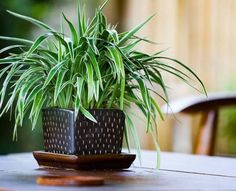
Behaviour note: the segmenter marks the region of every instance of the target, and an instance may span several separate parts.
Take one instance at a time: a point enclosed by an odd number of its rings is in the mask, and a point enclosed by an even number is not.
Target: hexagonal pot
[[[43,109],[42,121],[43,125],[44,146],[46,152],[50,152],[62,154],[77,155],[83,155],[106,154],[120,154],[122,147],[123,134],[125,126],[125,116],[123,111],[114,109],[90,109],[89,112],[94,116],[97,121],[97,123],[92,122],[83,115],[79,113],[75,121],[74,116],[74,111],[67,109],[51,108]]]

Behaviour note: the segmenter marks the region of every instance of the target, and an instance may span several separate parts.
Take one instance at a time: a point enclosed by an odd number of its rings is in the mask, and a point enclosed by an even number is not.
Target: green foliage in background
[[[52,0],[51,1],[41,0],[1,0],[0,3],[0,19],[1,17],[0,23],[2,27],[1,26],[0,35],[5,35],[23,37],[29,36],[31,31],[32,25],[23,21],[17,19],[8,14],[7,14],[6,10],[12,10],[19,11],[24,14],[26,14],[26,13],[31,16],[38,18],[43,18],[45,13],[47,12],[49,7],[52,2]],[[2,41],[0,44],[0,47],[3,47],[10,44],[10,43],[6,41]]]
[[[31,36],[33,26],[31,24],[18,19],[7,13],[6,10],[12,10],[19,11],[24,14],[29,14],[29,15],[40,19],[44,18],[47,13],[52,5],[53,0],[0,0],[0,27],[1,25],[0,35],[15,36],[19,37],[24,38]],[[1,128],[0,129],[0,154],[10,153],[13,152],[30,151],[34,149],[42,149],[42,133],[40,128],[35,129],[33,133],[29,127],[30,123],[26,120],[23,125],[22,130],[19,134],[19,137],[21,137],[20,141],[16,142],[12,142],[12,130],[14,126],[14,120],[10,121],[10,114],[6,112],[0,119]],[[7,46],[15,42],[9,41],[0,41],[0,49]],[[7,56],[9,52],[0,53],[0,58]],[[0,65],[0,69],[4,68],[4,65]],[[4,77],[2,77],[0,85],[2,82]],[[7,93],[6,101],[9,97]],[[27,137],[27,139],[23,139],[23,137]]]
[[[5,105],[1,105],[1,115],[8,110],[15,109],[15,121],[14,136],[17,137],[17,127],[22,125],[24,119],[28,114],[34,128],[39,117],[42,107],[48,107],[73,108],[76,115],[80,112],[95,123],[96,119],[89,113],[87,109],[92,108],[117,108],[123,110],[126,114],[126,136],[127,144],[131,133],[137,147],[139,146],[133,122],[127,109],[132,104],[136,105],[142,112],[146,119],[146,131],[152,133],[155,141],[156,116],[163,118],[159,107],[151,93],[158,95],[167,103],[168,99],[165,83],[160,72],[166,72],[182,80],[190,86],[196,79],[205,93],[204,85],[195,73],[185,65],[174,59],[161,56],[162,51],[156,53],[152,55],[135,50],[135,46],[141,42],[153,43],[135,35],[152,17],[127,32],[118,33],[115,26],[108,24],[105,16],[103,15],[102,10],[106,3],[97,9],[94,17],[90,21],[85,17],[84,10],[78,7],[78,25],[73,25],[63,13],[61,20],[61,28],[59,31],[38,20],[9,11],[10,14],[27,21],[45,30],[45,32],[34,41],[26,39],[0,36],[1,39],[15,42],[15,44],[2,49],[1,52],[17,49],[22,52],[15,54],[13,53],[3,59],[0,59],[0,63],[7,66],[0,71],[0,77],[7,73],[0,93],[1,97],[1,104],[4,101],[7,89],[9,89],[10,97]],[[65,24],[70,29],[70,35],[64,33]],[[157,92],[153,86],[154,84],[159,86],[163,92]],[[182,69],[178,69],[170,64],[172,62],[179,65]],[[16,102],[16,107],[12,108],[13,102]]]
[[[235,156],[236,154],[236,110],[234,106],[231,107],[222,109],[220,112],[219,119],[218,131],[217,136],[217,152],[220,154],[227,155],[231,155]],[[236,89],[236,85],[235,82],[236,80],[234,76],[232,76],[229,83],[225,87],[227,91],[234,93]]]
[[[218,136],[219,134],[218,144],[223,145],[225,146],[220,148],[219,148],[221,154],[236,155],[236,109],[234,108],[229,108],[225,109],[220,112],[219,121],[219,131]]]

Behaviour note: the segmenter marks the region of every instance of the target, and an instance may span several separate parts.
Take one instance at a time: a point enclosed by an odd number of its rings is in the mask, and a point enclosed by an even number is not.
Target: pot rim
[[[74,112],[74,109],[70,108],[66,108],[52,107],[46,107],[41,109],[43,110],[41,111],[51,110],[55,110],[53,109],[58,110],[65,111]],[[94,109],[87,109],[85,110],[92,111],[115,111],[124,112],[124,111],[119,109],[113,108],[96,108]]]

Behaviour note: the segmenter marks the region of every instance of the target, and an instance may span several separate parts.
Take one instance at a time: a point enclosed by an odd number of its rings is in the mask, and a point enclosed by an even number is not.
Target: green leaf
[[[85,117],[94,122],[97,123],[97,120],[92,116],[94,115],[91,115],[89,111],[88,111],[84,108],[81,106],[80,105],[80,110]]]
[[[82,94],[82,90],[84,89],[84,79],[80,77],[77,77],[77,81],[76,85],[77,91],[77,95],[79,99],[82,99],[82,95],[81,97]]]
[[[151,115],[149,110],[147,113],[146,119],[147,117],[146,122],[146,133],[149,133],[150,129],[151,121]]]
[[[35,111],[33,115],[34,115],[32,122],[32,130],[34,130],[36,126],[39,116],[39,115],[41,111],[41,107],[42,108],[44,103],[46,99],[45,92],[44,92],[41,97],[40,99],[36,104]]]
[[[147,20],[146,20],[137,26],[133,28],[133,29],[127,32],[121,39],[118,45],[119,46],[120,46],[128,40],[130,40],[131,37],[143,27],[146,23],[152,19],[155,15],[150,16]]]
[[[27,81],[21,86],[20,92],[18,96],[17,108],[19,113],[20,119],[20,125],[22,126],[24,115],[25,110],[26,106],[26,98],[29,92],[32,88],[33,87],[36,85],[34,84],[40,80],[40,78],[34,78],[28,77]]]
[[[190,80],[192,80],[192,78],[188,75],[177,68],[169,65],[165,63],[158,61],[152,61],[154,62],[150,62],[149,61],[150,65],[155,64],[155,65],[153,65],[154,68],[155,66],[156,65],[156,67],[161,68],[165,68],[179,74],[179,75],[183,75],[181,76],[188,78]]]
[[[61,87],[66,73],[67,73],[68,70],[67,69],[65,70],[58,71],[60,72],[58,73],[55,87],[54,96],[54,104],[56,104],[57,100],[58,97],[61,91]]]
[[[120,81],[120,78],[123,77],[123,78],[125,77],[125,73],[124,69],[123,60],[121,55],[119,51],[116,47],[107,47],[108,52],[109,50],[109,55],[113,62],[114,62],[116,70],[118,81]]]
[[[18,72],[22,67],[22,65],[18,66],[17,64],[14,64],[11,68],[5,79],[3,83],[3,86],[0,93],[1,93],[0,107],[1,109],[4,100],[7,88],[8,85],[11,79],[12,79],[16,72]]]
[[[18,115],[17,118],[16,118],[13,132],[13,141],[17,141],[18,137],[17,131],[17,127],[20,119]]]
[[[157,140],[157,138],[151,130],[150,134],[151,132],[153,143],[154,141],[154,146],[155,146],[157,153],[157,167],[156,165],[157,169],[160,169],[161,159],[161,150]]]
[[[27,46],[23,45],[10,45],[12,46],[8,46],[4,48],[3,47],[0,51],[0,55],[1,54],[9,50],[11,50],[17,48],[22,48]]]
[[[64,14],[63,15],[63,16],[68,25],[69,26],[72,38],[73,43],[76,47],[78,45],[79,41],[77,32],[73,24],[68,20]]]
[[[125,46],[121,47],[122,51],[124,52],[128,52],[133,51],[133,48],[142,40],[138,39],[130,43]]]
[[[12,63],[11,65],[6,66],[2,69],[0,71],[1,71],[0,74],[0,80],[5,73],[6,75],[6,72],[12,67]]]
[[[152,70],[148,69],[148,75],[152,78],[151,81],[155,82],[155,83],[160,85],[164,93],[168,100],[168,95],[165,84],[164,84],[163,80],[159,71],[155,69],[152,69],[156,72],[154,73]]]
[[[95,91],[94,89],[94,96],[97,103],[99,99],[99,81],[95,81],[94,83],[94,87]]]
[[[194,71],[185,65],[181,62],[175,59],[170,58],[166,57],[158,57],[156,58],[163,59],[164,59],[172,61],[179,64],[181,66],[191,73],[198,81],[201,85],[205,94],[206,96],[207,94],[207,92],[205,87],[201,79],[196,75]]]
[[[100,8],[98,9],[103,10],[105,6],[106,6],[109,1],[110,0],[106,0],[100,7]]]
[[[31,17],[30,17],[23,15],[7,10],[7,12],[14,16],[27,21],[30,22],[39,27],[45,29],[52,31],[53,31],[55,30],[51,27],[42,22]]]
[[[133,103],[140,105],[141,105],[145,106],[143,102],[141,101],[143,100],[141,100],[135,96],[132,95],[128,96],[130,95],[125,95],[125,99],[130,102]]]
[[[7,58],[0,59],[0,64],[10,64],[15,63],[21,60],[19,58],[15,58],[9,57]]]
[[[66,51],[70,50],[69,49],[68,42],[65,38],[64,40],[64,35],[60,35],[62,34],[58,32],[51,32],[53,31],[49,32],[52,33],[55,38],[65,47]]]
[[[22,125],[24,113],[24,103],[26,95],[26,91],[24,91],[25,89],[25,85],[23,85],[19,94],[18,102],[17,104],[17,108],[19,113],[20,119],[20,124]]]
[[[164,120],[164,117],[162,112],[160,108],[154,99],[151,97],[152,104],[153,104],[156,110],[157,112],[158,110],[159,115],[162,120]]]
[[[136,79],[139,85],[141,94],[144,102],[148,110],[150,111],[151,109],[150,110],[149,96],[147,88],[145,85],[145,84],[142,79],[141,79],[138,77],[136,77]]]
[[[58,71],[63,65],[66,61],[65,59],[64,61],[63,61],[60,63],[56,65],[52,68],[51,69],[48,74],[47,78],[46,79],[43,86],[43,89],[49,84],[52,79],[56,74]]]
[[[8,111],[13,104],[14,102],[15,96],[16,98],[16,93],[18,92],[20,88],[19,88],[22,84],[21,83],[17,83],[15,86],[14,90],[13,90],[12,94],[8,100],[7,104],[5,106],[2,110],[1,115],[0,113],[0,117],[6,112]]]
[[[43,56],[49,63],[54,63],[57,62],[58,58],[58,56],[55,52],[49,51],[51,50],[41,49],[39,47],[38,51],[39,51],[41,55],[42,54],[41,60]],[[50,64],[52,65],[54,64]]]
[[[79,36],[82,37],[84,36],[85,30],[86,30],[84,24],[85,26],[84,15],[83,14],[84,10],[83,8],[81,12],[81,10],[79,0],[78,2],[78,26]]]
[[[75,104],[75,112],[74,121],[78,120],[77,119],[78,114],[80,109],[81,101],[78,96],[79,95],[76,95]]]
[[[38,37],[33,44],[28,52],[27,51],[26,57],[30,56],[42,43],[42,42],[48,38],[48,37],[54,35],[52,33],[48,33],[46,34],[45,34],[41,36]]]
[[[82,96],[82,91],[84,87],[84,79],[80,77],[77,77],[76,87],[77,91],[75,102],[75,120],[77,119],[78,113],[80,109],[81,102]]]
[[[86,64],[87,78],[87,90],[88,88],[87,102],[90,102],[92,100],[93,94],[93,89],[94,91],[93,84],[94,84],[93,81],[93,72],[92,65],[88,63]]]
[[[45,92],[41,89],[35,96],[33,103],[32,109],[31,109],[29,117],[31,119],[32,123],[32,129],[34,129],[36,125],[38,117],[41,111],[41,109],[46,99],[46,92]]]
[[[113,30],[107,30],[112,38],[114,42],[115,43],[117,43],[115,44],[119,43],[119,36],[116,30],[112,29]]]
[[[90,60],[93,65],[94,70],[99,81],[101,89],[103,89],[103,85],[100,71],[99,65],[98,63],[95,55],[91,49],[90,47],[88,51],[88,55],[90,59]]]
[[[127,146],[128,152],[131,153],[130,144],[130,142],[129,135],[130,137],[129,132],[129,124],[126,123],[128,123],[126,119],[125,121],[125,129],[124,130],[125,142]]]
[[[25,107],[29,107],[30,105],[30,103],[32,103],[37,94],[41,91],[42,87],[42,86],[43,85],[39,84],[37,85],[31,90],[26,99],[25,103]]]
[[[29,45],[33,44],[33,41],[28,40],[20,38],[10,37],[4,36],[0,36],[0,39],[3,40],[11,41],[20,43],[25,44],[31,44]]]
[[[132,119],[130,118],[128,114],[126,114],[127,127],[125,128],[129,128],[133,139],[134,143],[136,147],[137,155],[140,163],[141,165],[141,151],[140,153],[141,149],[140,144],[138,139],[138,135],[134,124],[133,123]]]
[[[121,86],[120,101],[120,109],[123,110],[124,108],[124,102],[125,88],[125,81],[124,77],[121,81]]]
[[[108,104],[108,108],[112,108],[113,103],[118,96],[119,96],[119,91],[118,93],[120,84],[119,83],[115,83],[117,84],[114,84],[111,96],[110,97]]]

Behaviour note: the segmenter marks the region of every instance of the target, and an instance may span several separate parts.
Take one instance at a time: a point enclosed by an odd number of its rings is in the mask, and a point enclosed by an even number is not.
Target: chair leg
[[[197,135],[196,145],[195,154],[210,155],[211,157],[214,153],[214,149],[216,136],[217,125],[218,117],[218,111],[212,110],[214,111],[210,111],[203,116],[201,122],[200,127],[198,131],[198,137]]]

